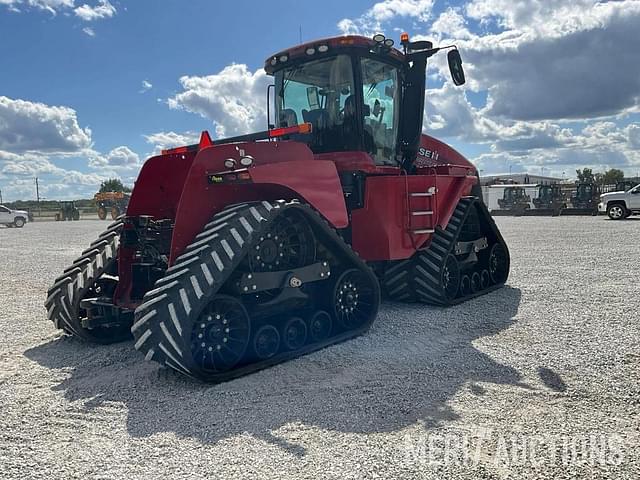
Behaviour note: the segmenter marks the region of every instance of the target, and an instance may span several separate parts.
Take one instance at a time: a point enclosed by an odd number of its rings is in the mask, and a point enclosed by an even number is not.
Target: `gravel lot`
[[[223,385],[195,384],[142,359],[130,343],[106,347],[92,346],[60,335],[46,319],[43,303],[49,283],[108,224],[97,221],[28,224],[24,229],[0,229],[0,478],[210,478],[356,478],[640,478],[640,440],[639,259],[640,217],[617,223],[601,217],[521,218],[503,217],[496,219],[511,249],[512,271],[508,287],[451,309],[385,303],[369,335]]]

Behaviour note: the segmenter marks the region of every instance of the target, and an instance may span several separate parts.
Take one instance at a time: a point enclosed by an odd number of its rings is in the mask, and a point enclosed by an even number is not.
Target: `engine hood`
[[[600,195],[601,198],[610,198],[616,196],[624,196],[626,192],[622,191],[617,191],[615,192],[611,192],[605,193]]]

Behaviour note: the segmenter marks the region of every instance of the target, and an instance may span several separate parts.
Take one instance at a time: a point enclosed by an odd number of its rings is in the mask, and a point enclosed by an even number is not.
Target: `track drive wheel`
[[[205,373],[217,373],[226,371],[236,366],[244,356],[250,337],[250,320],[246,309],[238,299],[227,295],[216,295],[204,309],[192,326],[191,335],[191,350],[193,361]]]
[[[345,329],[354,329],[363,325],[369,321],[372,315],[375,315],[377,310],[377,303],[375,286],[371,282],[366,275],[356,269],[348,269],[340,275],[334,286],[332,298],[334,303],[335,314],[338,321]]]

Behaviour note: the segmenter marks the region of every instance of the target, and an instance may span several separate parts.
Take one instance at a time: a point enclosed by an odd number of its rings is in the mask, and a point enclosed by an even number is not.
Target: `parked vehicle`
[[[98,193],[94,196],[94,200],[98,209],[98,219],[105,220],[109,212],[111,217],[114,221],[121,213],[125,212],[131,195],[121,192],[101,192],[103,193]]]
[[[509,186],[504,188],[502,199],[498,199],[498,204],[501,210],[516,215],[521,215],[531,207],[531,199],[522,186]]]
[[[29,220],[29,213],[26,211],[8,209],[10,208],[0,205],[0,225],[4,225],[10,228],[14,227],[18,228],[22,228]]]
[[[574,190],[571,194],[570,201],[571,206],[562,210],[560,215],[597,215],[598,211],[598,202],[600,194],[600,188],[595,183],[577,183]]]
[[[56,221],[78,221],[80,218],[80,210],[76,206],[74,201],[60,201],[60,210],[56,213],[55,218]]]
[[[621,220],[627,218],[633,214],[640,214],[640,184],[626,191],[621,191],[602,194],[598,206],[598,211],[607,214],[611,220]]]
[[[537,197],[533,198],[534,211],[539,214],[544,214],[556,216],[559,215],[561,210],[567,208],[567,201],[560,185],[554,184],[549,185],[538,185],[538,193]]]

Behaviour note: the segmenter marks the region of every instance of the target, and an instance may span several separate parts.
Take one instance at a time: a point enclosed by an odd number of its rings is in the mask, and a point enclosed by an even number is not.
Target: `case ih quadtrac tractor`
[[[264,70],[274,77],[276,125],[263,132],[212,141],[204,131],[199,144],[171,149],[146,161],[139,175],[125,215],[113,224],[53,283],[46,301],[47,314],[57,327],[92,342],[109,343],[134,337],[135,347],[146,358],[196,378],[217,383],[365,333],[375,319],[382,294],[393,300],[448,306],[502,286],[509,272],[509,251],[481,199],[475,167],[452,148],[422,133],[427,58],[439,51],[428,41],[412,42],[403,34],[401,52],[381,34],[374,37],[346,36],[307,43],[268,57]],[[451,48],[447,56],[454,84],[465,83],[459,52]]]

